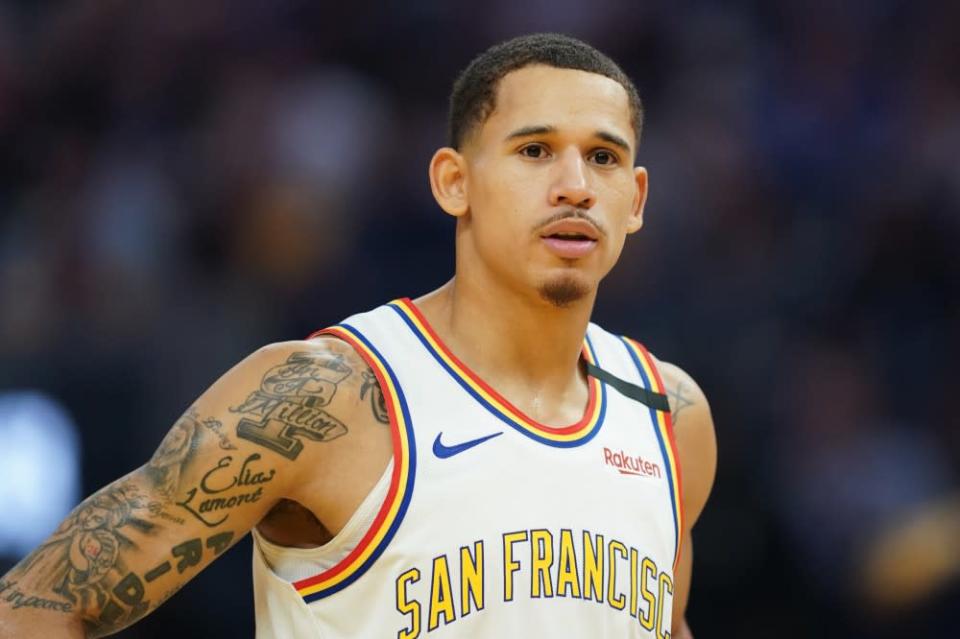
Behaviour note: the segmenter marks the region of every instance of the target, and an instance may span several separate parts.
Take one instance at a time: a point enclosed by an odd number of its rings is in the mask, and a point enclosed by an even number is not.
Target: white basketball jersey
[[[260,639],[437,638],[563,637],[568,638],[670,637],[674,567],[683,530],[679,472],[663,386],[650,355],[641,345],[589,325],[582,356],[588,366],[589,401],[581,421],[566,427],[549,427],[528,417],[465,366],[444,345],[411,300],[403,298],[321,332],[350,342],[377,375],[389,411],[395,454],[384,478],[361,508],[369,511],[355,537],[344,557],[310,575],[288,582],[272,570],[261,548],[263,540],[255,534],[254,571],[257,635]],[[271,548],[271,555],[309,564],[311,550]]]

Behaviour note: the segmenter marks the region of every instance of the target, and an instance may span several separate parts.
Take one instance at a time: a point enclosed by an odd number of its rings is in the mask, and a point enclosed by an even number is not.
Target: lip
[[[541,239],[549,250],[559,257],[566,259],[576,259],[584,257],[590,253],[596,248],[599,238],[598,229],[589,221],[578,218],[570,219],[568,218],[551,223],[542,229],[540,233]],[[565,239],[553,236],[557,234],[576,234],[583,237],[575,239]]]
[[[540,234],[542,238],[546,238],[551,235],[562,233],[571,234],[579,234],[584,236],[590,240],[596,242],[599,238],[599,233],[595,225],[585,219],[579,218],[569,218],[567,219],[559,220],[548,225],[541,230]]]
[[[551,237],[544,237],[542,240],[549,250],[559,257],[567,259],[574,259],[581,258],[587,255],[595,249],[598,241],[585,239],[581,240],[567,240]]]

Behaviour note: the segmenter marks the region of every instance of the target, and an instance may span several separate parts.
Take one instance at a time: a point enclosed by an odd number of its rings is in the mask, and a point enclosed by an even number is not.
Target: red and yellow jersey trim
[[[670,412],[649,408],[651,417],[655,426],[657,437],[667,470],[669,487],[675,527],[675,546],[674,571],[676,571],[679,558],[684,527],[683,505],[681,472]],[[666,396],[667,390],[651,355],[643,345],[629,338],[623,338],[624,343],[640,374],[646,388]]]
[[[606,386],[594,377],[588,377],[588,402],[582,418],[574,424],[563,427],[553,427],[532,419],[496,391],[450,351],[410,298],[402,298],[388,304],[396,311],[427,350],[446,371],[462,388],[495,416],[512,428],[539,442],[556,447],[572,447],[582,445],[594,437],[601,427],[606,410]],[[589,335],[585,336],[582,357],[589,363],[599,366]]]
[[[311,337],[330,335],[349,343],[371,368],[380,384],[388,412],[393,443],[394,463],[390,486],[383,503],[372,524],[354,550],[338,563],[326,571],[293,583],[294,587],[307,603],[334,594],[352,583],[371,567],[389,544],[405,515],[413,492],[416,464],[415,441],[409,412],[403,393],[391,368],[372,344],[357,330],[346,323],[315,332]]]

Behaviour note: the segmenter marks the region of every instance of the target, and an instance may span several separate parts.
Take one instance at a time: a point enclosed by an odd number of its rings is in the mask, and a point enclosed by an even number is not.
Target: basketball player
[[[317,333],[312,339],[268,345],[242,361],[204,392],[174,426],[150,461],[84,501],[45,542],[0,580],[0,636],[50,638],[108,635],[151,612],[246,533],[253,530],[257,636],[266,639],[376,637],[690,637],[684,618],[693,556],[690,532],[712,488],[716,444],[707,401],[693,380],[677,367],[657,360],[638,343],[589,323],[599,283],[618,259],[626,235],[641,229],[648,173],[632,165],[641,127],[641,107],[634,85],[611,60],[582,42],[557,35],[533,35],[509,41],[482,53],[457,79],[451,99],[450,146],[437,151],[428,166],[432,190],[442,210],[456,218],[456,276],[441,288],[415,300],[397,300]]]

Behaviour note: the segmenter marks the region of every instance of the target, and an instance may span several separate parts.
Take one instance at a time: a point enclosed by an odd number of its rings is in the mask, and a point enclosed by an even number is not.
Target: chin
[[[594,288],[583,278],[568,274],[552,277],[540,283],[537,290],[542,299],[557,308],[566,308],[588,297]]]

